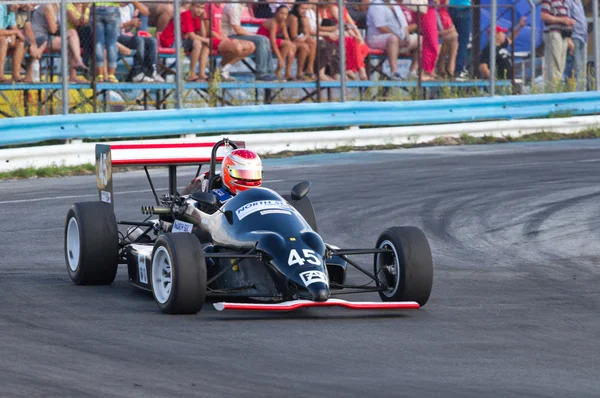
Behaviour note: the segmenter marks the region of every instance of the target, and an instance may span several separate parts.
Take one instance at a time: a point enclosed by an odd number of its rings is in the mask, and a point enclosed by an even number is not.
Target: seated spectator
[[[134,1],[129,3],[122,3],[120,8],[121,28],[121,33],[118,38],[118,43],[131,50],[135,50],[134,61],[131,71],[130,70],[131,81],[136,82],[158,82],[163,83],[166,81],[157,73],[157,68],[158,52],[156,39],[152,37],[140,36],[139,34],[131,35],[133,29],[139,29],[141,25],[139,14],[149,16],[149,9],[139,1]]]
[[[25,49],[29,54],[26,77],[24,82],[41,82],[40,72],[41,68],[40,61],[47,47],[46,41],[41,47],[37,45],[31,24],[32,15],[35,8],[33,4],[28,4],[26,5],[21,5],[16,15],[17,26],[23,33],[25,37]]]
[[[297,78],[302,79],[305,77],[312,80],[316,78],[314,71],[314,65],[316,57],[317,43],[316,39],[311,35],[310,26],[310,21],[308,20],[307,13],[309,9],[309,5],[306,1],[299,0],[294,5],[292,10],[287,19],[288,31],[290,38],[296,47],[297,61]]]
[[[156,27],[156,32],[162,32],[167,26],[174,16],[174,7],[171,0],[169,4],[169,2],[162,3],[148,2],[147,6],[149,10],[148,25]]]
[[[219,3],[210,3],[208,10],[205,14],[209,14],[205,20],[205,30],[211,32],[209,36],[211,37],[213,51],[217,51],[222,57],[219,67],[220,76],[223,80],[228,81],[236,80],[230,76],[229,71],[234,64],[254,53],[256,48],[253,42],[243,40],[231,39],[226,36],[222,33],[221,24],[223,6]],[[212,26],[208,26],[210,18]]]
[[[80,42],[87,40],[89,44],[88,47],[91,47],[92,36],[91,33],[91,29],[86,30],[90,35],[81,34],[80,32],[85,32],[82,28],[89,26],[89,21],[90,9],[87,3],[69,3],[67,6],[67,27],[68,31],[72,30],[76,32]],[[70,74],[70,83],[87,83],[86,79],[78,77],[74,69],[71,69]],[[84,53],[86,52],[84,44],[82,47]]]
[[[19,9],[19,5],[0,5],[0,83],[6,83],[10,81],[5,76],[5,64],[9,49],[13,49],[12,66],[12,82],[21,82],[24,80],[21,75],[21,64],[23,60],[25,51],[24,43],[25,39],[23,35],[17,27],[15,12]]]
[[[255,75],[257,80],[272,81],[276,79],[272,74],[271,51],[270,41],[265,36],[253,34],[249,32],[241,26],[242,4],[238,3],[228,3],[223,9],[222,23],[221,26],[223,32],[228,38],[250,41],[255,44],[255,60],[256,68]]]
[[[437,10],[438,14],[438,24],[439,36],[442,41],[438,59],[438,75],[443,78],[448,78],[453,79],[455,74],[456,60],[458,48],[458,34],[448,11],[448,7],[447,6],[448,0],[440,0],[440,6]]]
[[[413,57],[411,67],[411,71],[417,64],[417,49],[419,42],[418,37],[416,33],[409,33],[409,25],[404,13],[400,6],[389,0],[376,0],[369,8],[367,15],[367,43],[371,48],[385,51],[390,65],[392,80],[401,80],[403,76],[398,72],[397,59],[400,54],[412,52]]]
[[[370,0],[347,0],[348,5],[347,9],[351,17],[356,23],[358,28],[362,29],[366,28],[367,22],[367,16]]]
[[[495,40],[496,42],[496,77],[499,79],[504,79],[509,80],[513,78],[513,67],[511,61],[511,55],[508,48],[512,43],[515,37],[517,37],[520,31],[526,24],[526,17],[522,17],[518,25],[511,37],[507,37],[508,29],[504,28],[500,26],[496,26]],[[490,43],[481,52],[479,70],[482,79],[489,79],[491,73],[489,68],[490,56]]]
[[[340,80],[340,70],[339,47],[335,44],[339,38],[335,25],[335,21],[330,19],[325,20],[317,16],[317,0],[308,0],[308,8],[305,14],[305,19],[300,20],[308,26],[310,36],[317,41],[317,45],[318,57],[315,57],[314,69],[318,70],[320,80],[325,81]],[[318,33],[316,27],[319,26]],[[298,0],[301,2],[305,0]]]
[[[196,33],[196,27],[202,30],[201,16],[204,12],[204,7],[202,3],[198,1],[194,1],[194,7],[192,12],[191,1],[186,1],[182,6],[180,16],[181,25],[182,45],[185,51],[190,54],[190,70],[186,82],[193,82],[207,81],[208,78],[205,71],[210,51],[210,40]],[[162,47],[172,48],[175,44],[175,34],[174,21],[172,20],[165,28],[160,37],[160,43]],[[196,71],[199,62],[200,68],[198,75]]]
[[[296,47],[289,38],[286,21],[289,14],[289,10],[287,6],[283,5],[277,8],[274,17],[265,21],[258,29],[257,34],[267,37],[270,40],[273,53],[277,56],[278,62],[275,74],[279,78],[285,62],[285,74],[284,78],[289,81],[297,80],[292,75],[292,68],[295,56]],[[303,74],[300,78],[302,80]]]

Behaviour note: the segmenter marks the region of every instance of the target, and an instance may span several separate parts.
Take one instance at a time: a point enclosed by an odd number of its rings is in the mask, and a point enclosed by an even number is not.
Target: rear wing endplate
[[[123,167],[133,167],[164,166],[169,168],[169,189],[174,193],[177,185],[176,170],[177,166],[188,166],[210,164],[215,142],[199,142],[197,143],[163,143],[141,144],[119,144],[111,145],[97,144],[95,150],[96,174],[99,199],[103,202],[114,205],[112,173],[114,168]],[[233,148],[229,146],[220,146],[216,152],[216,162],[222,161],[223,157]],[[244,142],[236,141],[235,145],[240,148],[246,147]]]

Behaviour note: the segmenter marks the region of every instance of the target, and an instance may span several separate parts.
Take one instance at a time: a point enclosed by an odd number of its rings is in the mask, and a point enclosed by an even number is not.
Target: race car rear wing
[[[215,142],[204,142],[200,143],[162,143],[132,144],[119,144],[109,145],[97,144],[95,151],[97,185],[100,201],[114,205],[112,174],[113,168],[120,167],[132,167],[139,166],[144,168],[155,196],[154,187],[147,170],[147,166],[164,166],[169,168],[169,193],[174,194],[177,190],[177,176],[176,172],[177,166],[189,166],[196,165],[200,167],[206,164],[210,164],[214,155],[216,163],[222,160],[226,153],[230,151],[232,147],[221,145],[215,149]],[[245,142],[235,141],[235,145],[240,148],[245,148]]]

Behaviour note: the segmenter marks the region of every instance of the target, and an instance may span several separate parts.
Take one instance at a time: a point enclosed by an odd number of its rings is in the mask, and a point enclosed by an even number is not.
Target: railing
[[[537,86],[534,78],[544,72],[536,61],[534,49],[537,45],[535,29],[521,35],[532,36],[521,59],[511,47],[514,73],[511,79],[496,79],[494,56],[490,55],[490,79],[479,77],[479,56],[488,36],[487,27],[496,23],[493,17],[489,24],[482,19],[491,5],[481,3],[470,8],[474,20],[468,66],[472,75],[466,82],[443,78],[424,80],[424,62],[429,44],[447,44],[438,34],[438,29],[422,22],[431,10],[443,10],[443,6],[435,4],[406,13],[409,18],[414,18],[409,30],[422,38],[412,52],[417,54],[416,79],[406,75],[410,68],[410,58],[400,57],[401,79],[394,79],[385,49],[374,49],[363,21],[356,21],[370,49],[365,60],[369,80],[351,80],[346,74],[346,58],[356,56],[346,52],[346,45],[335,46],[337,67],[340,72],[338,81],[326,81],[317,73],[316,79],[299,81],[257,81],[253,79],[256,54],[251,54],[237,63],[233,70],[239,72],[239,79],[233,83],[217,78],[217,65],[223,55],[217,48],[208,56],[207,73],[209,80],[205,82],[186,82],[186,67],[189,54],[175,49],[186,47],[179,28],[180,19],[174,18],[176,44],[173,48],[162,48],[158,39],[159,71],[166,82],[125,83],[128,68],[136,67],[136,50],[131,54],[120,54],[117,72],[122,72],[118,82],[100,82],[96,71],[96,31],[89,21],[67,29],[66,24],[61,24],[56,34],[64,37],[75,33],[90,72],[86,74],[87,82],[72,84],[67,59],[74,60],[72,41],[62,40],[60,49],[47,50],[41,60],[42,71],[46,76],[45,82],[0,84],[0,114],[6,116],[79,113],[139,109],[158,109],[233,105],[250,102],[261,103],[315,101],[373,100],[405,100],[501,94],[546,90]],[[516,6],[498,5],[498,25],[515,31],[522,16],[527,18],[525,30],[535,26],[535,18],[531,19],[536,4],[531,3],[532,10],[518,10]],[[253,14],[256,10],[255,6],[273,4],[246,0],[230,2],[247,4],[247,15],[241,20],[248,31],[254,31],[267,21]],[[40,0],[30,3],[63,3],[56,13],[63,21],[69,18],[66,7],[72,0],[53,1]],[[153,31],[149,34],[139,26],[132,31],[134,36],[156,41],[159,35]],[[335,0],[308,3],[319,11],[344,2]],[[212,33],[214,17],[212,7],[204,7],[208,30]],[[90,0],[79,2],[90,6],[90,21],[96,20],[98,11]],[[345,29],[343,24],[337,24],[337,36],[349,36],[351,29]],[[29,4],[29,1],[6,0],[0,6]],[[357,6],[372,9],[388,6],[375,3],[362,3]],[[177,10],[181,4],[171,0],[160,2]],[[316,36],[320,36],[328,28],[318,23]],[[26,57],[26,64],[35,57],[29,46]],[[324,64],[316,52],[317,70]],[[294,58],[293,74],[297,73],[298,56]],[[142,2],[147,5],[155,5],[160,1],[151,0]],[[211,48],[214,35],[206,34]],[[356,3],[347,3],[351,13]],[[202,5],[217,4],[213,1],[204,1]],[[277,1],[294,6],[293,1]],[[278,61],[276,56],[270,60],[273,65]],[[410,2],[404,1],[401,5],[410,7]],[[520,58],[522,68],[516,62]]]
[[[248,106],[176,110],[131,112],[79,115],[62,115],[7,119],[0,126],[0,146],[34,143],[52,140],[136,138],[189,134],[204,134],[222,132],[274,131],[292,129],[311,129],[332,127],[365,126],[415,125],[534,118],[600,114],[600,92],[581,92],[573,93],[449,100],[398,102],[355,102],[320,104],[274,105]],[[320,134],[316,132],[305,132],[306,136]]]

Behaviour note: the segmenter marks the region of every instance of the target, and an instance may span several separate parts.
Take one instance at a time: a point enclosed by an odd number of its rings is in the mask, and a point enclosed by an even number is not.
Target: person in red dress
[[[448,0],[440,0],[440,7],[437,9],[438,13],[438,22],[439,36],[442,40],[438,61],[438,73],[440,77],[452,79],[454,77],[458,47],[458,34],[448,11]]]
[[[265,21],[257,30],[257,34],[265,36],[270,40],[273,53],[278,57],[278,64],[275,73],[279,79],[285,62],[285,79],[289,81],[294,81],[296,80],[292,74],[292,68],[295,57],[296,50],[296,46],[290,39],[287,27],[287,19],[289,14],[289,10],[287,6],[283,5],[278,7],[273,17]]]

